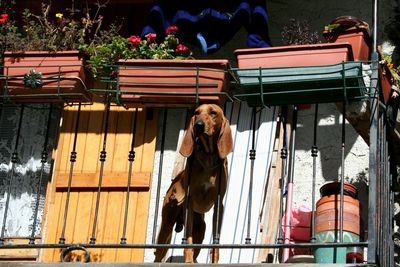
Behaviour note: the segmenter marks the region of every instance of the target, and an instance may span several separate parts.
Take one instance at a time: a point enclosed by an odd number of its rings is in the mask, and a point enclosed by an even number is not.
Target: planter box
[[[339,64],[319,66],[297,67],[271,68],[232,69],[238,83],[237,87],[233,89],[233,96],[237,99],[247,101],[249,106],[264,106],[315,103],[323,103],[345,101],[354,101],[366,98],[366,90],[362,74],[362,62],[344,62]]]
[[[4,55],[4,61],[3,76],[1,79],[3,90],[1,96],[15,102],[73,102],[90,101],[89,95],[84,82],[85,78],[83,63],[83,56],[77,51],[49,52],[41,51],[32,51],[28,52],[14,53],[6,52]],[[31,71],[42,74],[36,80]],[[27,79],[35,86],[30,86],[26,81]]]
[[[394,79],[392,74],[390,70],[385,63],[384,65],[380,64],[379,64],[379,69],[378,69],[380,85],[382,92],[383,101],[386,105],[387,104],[392,94],[392,86],[394,83]]]
[[[353,27],[340,32],[324,32],[323,35],[328,42],[333,43],[341,43],[345,42],[351,44],[354,58],[354,60],[365,61],[371,60],[370,59],[372,43],[372,39],[369,32],[367,28],[362,26],[360,27]]]
[[[235,50],[234,52],[237,62],[238,68],[256,68],[260,67],[264,68],[277,67],[314,66],[318,66],[339,63],[343,61],[349,61],[353,60],[351,45],[347,43],[326,43],[324,44],[298,45],[273,47],[267,48],[241,49]]]
[[[119,69],[116,87],[116,97],[124,103],[128,105],[132,104],[136,105],[161,106],[186,107],[201,103],[213,103],[222,104],[228,96],[226,90],[228,83],[227,72],[229,65],[228,60],[127,60],[119,62]]]

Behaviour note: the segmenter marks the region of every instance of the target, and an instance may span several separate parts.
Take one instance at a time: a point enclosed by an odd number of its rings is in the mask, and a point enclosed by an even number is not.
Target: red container
[[[353,60],[353,56],[350,43],[324,43],[322,44],[296,45],[265,48],[261,48],[239,49],[234,51],[237,62],[238,68],[257,68],[261,67],[263,68],[284,67],[307,66],[317,66],[341,63],[341,62]]]
[[[227,70],[229,66],[229,61],[224,59],[212,59],[208,60],[128,60],[119,62],[119,87],[122,101],[128,105],[132,104],[136,105],[145,104],[148,106],[174,106],[178,107],[193,106],[197,101],[200,103],[213,103],[222,104],[226,99],[227,94],[225,92],[228,85],[228,77]]]
[[[10,99],[15,102],[72,102],[91,101],[85,84],[84,59],[83,55],[78,51],[64,51],[58,52],[36,51],[29,51],[27,52],[8,52],[4,53],[4,63],[3,74],[5,78],[2,82],[3,87],[7,91],[5,97]],[[42,85],[36,88],[26,87],[24,81],[24,76],[30,73],[33,69],[36,73],[40,73]]]
[[[341,43],[345,42],[351,44],[354,58],[354,60],[359,61],[366,61],[370,60],[372,41],[369,31],[366,27],[353,27],[344,31],[336,32],[324,32],[323,35],[328,42],[333,43]]]

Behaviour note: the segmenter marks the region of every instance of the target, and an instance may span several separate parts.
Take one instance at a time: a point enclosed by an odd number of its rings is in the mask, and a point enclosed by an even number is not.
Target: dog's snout
[[[204,133],[205,128],[205,124],[203,120],[198,120],[195,124],[195,128],[197,133],[200,134],[200,133]]]

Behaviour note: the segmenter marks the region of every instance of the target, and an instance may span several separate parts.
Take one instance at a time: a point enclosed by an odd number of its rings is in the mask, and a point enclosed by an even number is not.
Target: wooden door
[[[129,165],[128,156],[131,147],[133,123],[137,111],[136,124],[133,169],[126,230],[127,243],[145,243],[145,239],[149,202],[150,183],[155,149],[157,125],[157,110],[125,109],[121,107],[111,106],[108,123],[105,149],[106,153],[95,234],[96,244],[119,244],[122,236],[123,230]],[[68,203],[68,210],[65,228],[65,244],[87,244],[92,236],[101,166],[100,155],[104,145],[105,106],[99,103],[81,107],[76,143],[76,161],[73,166],[71,190]],[[63,230],[69,175],[71,168],[70,158],[74,142],[75,128],[78,112],[78,106],[64,108],[63,116],[58,145],[53,153],[55,167],[51,184],[48,188],[48,198],[47,202],[48,214],[45,224],[45,232],[44,237],[45,243],[58,243]],[[143,262],[144,249],[89,249],[92,262]],[[60,262],[60,249],[44,249],[40,260],[44,262]],[[79,256],[71,253],[72,260],[78,260]]]

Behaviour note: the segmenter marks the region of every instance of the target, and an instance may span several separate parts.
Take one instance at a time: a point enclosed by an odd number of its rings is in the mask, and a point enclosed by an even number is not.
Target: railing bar
[[[342,113],[342,117],[341,138],[341,170],[340,191],[340,215],[339,236],[339,242],[343,242],[343,229],[344,217],[343,219],[344,211],[344,190],[345,170],[345,122],[346,106],[346,102],[343,102]]]
[[[72,180],[74,165],[75,164],[77,155],[76,148],[78,134],[79,124],[81,109],[81,103],[79,103],[77,111],[77,115],[75,125],[73,144],[72,150],[70,156],[70,169],[68,183],[68,187],[66,195],[66,201],[64,211],[63,223],[61,235],[59,239],[59,244],[64,244],[65,242],[65,233],[67,221],[68,212],[69,208],[70,193],[71,193]]]
[[[122,244],[126,244],[126,234],[127,222],[129,207],[130,191],[132,174],[134,159],[135,161],[135,153],[134,149],[136,132],[137,120],[138,109],[136,108],[133,116],[132,117],[132,127],[131,129],[132,137],[130,150],[128,156],[129,165],[128,178],[126,195],[125,206],[124,222],[123,227],[123,232],[120,243]]]
[[[324,248],[347,247],[353,246],[366,247],[368,246],[368,242],[344,242],[342,243],[299,243],[277,244],[208,244],[137,244],[133,243],[129,244],[121,244],[117,243],[109,244],[44,244],[9,244],[1,246],[1,249],[37,249],[39,248],[44,249],[65,248],[73,246],[80,246],[88,248],[126,248],[130,249],[155,248],[174,248],[178,249],[183,248],[204,248],[209,249],[213,248],[228,249],[253,249],[276,248]]]
[[[47,163],[48,155],[47,149],[49,136],[51,119],[53,105],[51,104],[50,103],[48,118],[46,126],[46,131],[45,138],[43,146],[43,150],[41,156],[41,169],[38,182],[37,185],[36,201],[35,205],[32,229],[31,236],[29,241],[30,245],[35,243],[35,235],[37,224],[37,219],[39,208],[40,196],[44,170],[46,163]]]
[[[252,204],[253,184],[254,168],[254,164],[256,157],[255,141],[256,135],[255,137],[256,127],[256,114],[257,112],[256,107],[253,107],[252,114],[252,145],[251,149],[249,153],[250,165],[249,189],[248,196],[248,208],[247,229],[247,236],[245,240],[246,245],[247,244],[251,244],[251,220]]]
[[[184,233],[182,239],[182,244],[188,244],[188,229],[187,231],[188,220],[189,208],[191,208],[189,204],[190,203],[191,193],[191,187],[192,171],[192,167],[194,159],[194,157],[192,154],[187,160],[186,164],[190,164],[188,166],[188,181],[186,195],[184,202],[185,201],[184,206],[185,204],[184,215]]]
[[[284,212],[284,200],[283,202],[285,191],[286,186],[287,170],[287,158],[288,154],[287,143],[287,113],[288,109],[287,106],[283,106],[281,113],[281,117],[280,115],[283,131],[283,142],[280,155],[282,162],[281,171],[280,192],[281,190],[280,196],[280,200],[278,224],[278,234],[277,243],[282,245],[283,241],[283,235],[282,220]]]
[[[9,181],[7,189],[7,194],[5,206],[4,211],[2,226],[0,238],[0,245],[4,245],[4,240],[6,224],[9,206],[9,204],[11,196],[11,189],[14,176],[15,166],[18,160],[18,150],[17,152],[21,132],[23,116],[24,109],[24,105],[22,104],[20,109],[20,113],[18,126],[16,139],[15,143],[14,150],[11,156],[11,169],[9,177]]]
[[[297,128],[297,112],[298,114],[297,106],[294,106],[293,111],[292,121],[290,149],[289,160],[289,166],[287,196],[286,202],[285,221],[285,226],[284,224],[285,230],[284,243],[286,244],[290,242],[291,229],[290,228],[290,220],[292,208],[293,194],[294,167],[295,155],[296,134]],[[284,248],[283,255],[283,262],[287,261],[289,257],[289,250]]]
[[[318,118],[318,104],[315,104],[314,119],[313,140],[313,144],[311,150],[311,155],[313,160],[312,164],[313,164],[312,185],[312,192],[311,219],[310,235],[311,234],[310,240],[311,242],[315,242],[316,238],[315,237],[315,214],[316,206],[315,208],[316,188],[316,180],[317,164],[316,160],[318,155],[317,136]]]
[[[163,111],[163,124],[161,141],[160,148],[160,156],[159,163],[158,176],[157,185],[155,209],[153,225],[153,230],[152,241],[153,245],[156,241],[155,240],[157,233],[157,224],[159,209],[159,205],[160,201],[162,173],[163,167],[164,154],[165,142],[166,130],[167,124],[167,120],[168,108],[164,108]]]
[[[107,143],[108,127],[110,111],[110,100],[111,96],[107,95],[107,103],[105,109],[104,130],[104,134],[102,150],[100,153],[100,169],[98,186],[96,202],[95,211],[93,222],[93,226],[92,233],[90,239],[90,244],[94,244],[96,241],[96,232],[98,216],[100,202],[101,190],[102,182],[103,178],[104,166],[106,159],[106,147]]]

